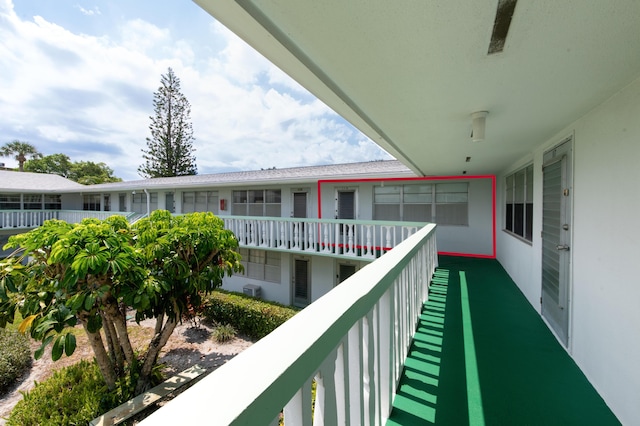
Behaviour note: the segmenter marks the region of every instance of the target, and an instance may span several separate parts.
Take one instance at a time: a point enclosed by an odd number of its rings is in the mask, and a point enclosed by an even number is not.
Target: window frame
[[[182,191],[182,213],[201,212],[211,212],[218,216],[219,210],[219,191],[215,190],[202,190],[198,191]]]
[[[45,210],[61,210],[62,206],[62,198],[61,194],[44,194],[44,206]]]
[[[232,208],[231,215],[236,216],[269,217],[282,217],[282,190],[273,188],[263,189],[251,189],[233,190],[231,198],[232,202]],[[274,213],[273,210],[279,211],[277,215],[267,213]],[[260,210],[260,214],[255,214]]]
[[[17,193],[0,193],[0,210],[21,210],[22,203],[22,199],[21,194]]]
[[[468,214],[469,204],[469,181],[426,182],[422,181],[408,184],[377,185],[373,186],[373,220],[424,222],[436,223],[441,226],[469,226],[469,218]],[[465,204],[464,221],[452,222],[437,221],[438,205],[453,205],[456,204]],[[397,206],[398,210],[396,219],[378,218],[377,206]],[[407,219],[408,215],[416,213],[409,208],[419,206],[424,206],[426,217],[422,219]],[[464,194],[465,201],[456,201],[454,197],[444,197],[449,199],[442,200],[442,196],[448,194]],[[442,191],[452,185],[465,185],[466,191]],[[377,189],[382,189],[378,194]],[[378,201],[378,195],[382,198]]]
[[[510,235],[529,243],[533,243],[533,235],[534,205],[533,201],[534,193],[534,169],[533,162],[527,165],[518,169],[504,177],[504,200],[503,231]]]
[[[244,268],[242,275],[248,278],[260,281],[275,283],[280,284],[281,280],[282,253],[276,251],[244,248],[238,248],[242,258],[241,262]],[[268,274],[268,268],[276,274]]]

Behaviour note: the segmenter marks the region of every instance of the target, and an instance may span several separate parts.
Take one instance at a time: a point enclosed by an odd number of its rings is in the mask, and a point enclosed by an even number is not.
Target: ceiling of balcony
[[[633,0],[590,1],[578,0],[558,0],[519,1],[516,5],[502,52],[488,54],[498,7],[498,0],[402,0],[398,1],[350,0],[274,0],[264,1],[194,0],[202,7],[393,155],[421,175],[445,175],[498,173],[615,93],[640,75],[640,2]],[[485,141],[471,142],[471,112],[488,110]],[[499,0],[509,4],[515,0]]]

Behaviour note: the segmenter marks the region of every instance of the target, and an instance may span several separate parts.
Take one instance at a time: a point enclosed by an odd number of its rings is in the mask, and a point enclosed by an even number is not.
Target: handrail
[[[143,421],[142,425],[164,424],[275,425],[284,406],[284,424],[311,425],[311,380],[315,379],[317,385],[314,424],[384,424],[391,410],[391,405],[422,304],[428,295],[428,284],[437,264],[437,254],[434,224],[428,224],[384,256],[362,269],[261,340],[216,370]]]
[[[42,225],[46,220],[53,219],[63,220],[69,223],[78,223],[85,218],[94,218],[103,219],[115,215],[123,215],[129,219],[135,216],[136,212],[102,211],[76,210],[52,210],[30,209],[28,210],[0,210],[0,229],[30,229]]]
[[[238,239],[241,247],[304,252],[320,255],[347,257],[355,257],[372,260],[382,255],[427,224],[420,222],[391,222],[383,221],[335,219],[291,218],[244,216],[219,216],[223,220],[226,228],[232,231]]]

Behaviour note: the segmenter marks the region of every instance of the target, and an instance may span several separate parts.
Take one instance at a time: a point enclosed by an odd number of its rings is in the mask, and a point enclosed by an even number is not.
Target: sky
[[[73,161],[105,162],[123,180],[141,179],[136,169],[142,164],[153,110],[153,94],[159,88],[161,76],[171,67],[181,83],[181,91],[190,102],[196,162],[199,174],[379,160],[393,158],[190,0],[155,1],[145,0],[0,0],[0,145],[16,140],[32,143],[43,155],[64,153]],[[7,167],[17,167],[17,162],[9,157],[0,157]]]

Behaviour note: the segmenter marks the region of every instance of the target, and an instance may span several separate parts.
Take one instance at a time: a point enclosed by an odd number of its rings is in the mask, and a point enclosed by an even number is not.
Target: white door
[[[542,229],[542,314],[556,333],[562,343],[566,346],[569,338],[570,281],[571,241],[571,200],[572,192],[571,165],[572,141],[568,140],[552,150],[545,153],[543,161],[543,206]]]

